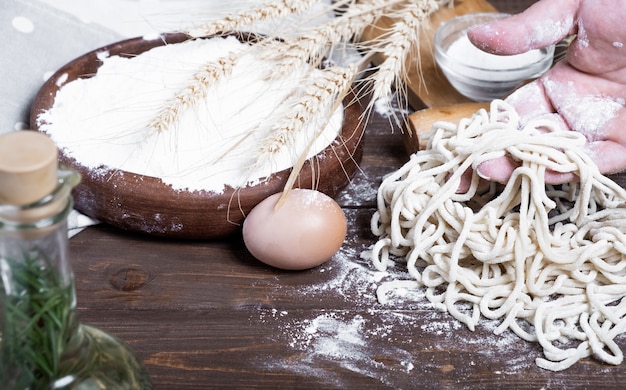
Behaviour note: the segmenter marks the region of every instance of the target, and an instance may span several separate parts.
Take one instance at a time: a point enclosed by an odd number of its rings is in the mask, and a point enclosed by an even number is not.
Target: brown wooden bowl
[[[74,189],[75,208],[86,215],[125,230],[169,238],[206,239],[228,236],[240,232],[240,226],[248,212],[263,199],[282,190],[291,171],[287,169],[273,174],[260,184],[241,188],[228,188],[222,193],[203,191],[179,191],[164,183],[158,178],[126,172],[118,169],[109,169],[103,176],[104,167],[93,170],[68,157],[60,150],[59,158],[61,163],[78,171],[82,176],[82,182]],[[296,188],[315,188],[332,197],[336,196],[348,183],[362,157],[361,141],[364,135],[364,125],[361,116],[363,108],[353,94],[345,99],[344,120],[340,135],[324,150],[306,162],[298,177]],[[56,85],[61,75],[67,74],[66,83],[79,78],[92,77],[102,63],[97,54],[107,51],[109,55],[132,56],[162,45],[181,42],[190,38],[183,34],[164,34],[158,39],[146,40],[139,37],[118,42],[92,51],[70,62],[58,70],[42,87],[35,98],[31,110],[30,127],[38,131],[37,117],[52,107],[56,94],[63,85]],[[237,32],[239,40],[250,40],[253,35]]]

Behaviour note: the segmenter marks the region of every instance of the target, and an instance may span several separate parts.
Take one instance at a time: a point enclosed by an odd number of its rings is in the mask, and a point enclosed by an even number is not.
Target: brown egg
[[[330,197],[318,191],[305,189],[293,189],[279,208],[275,210],[276,205],[282,193],[275,194],[265,199],[252,209],[244,221],[243,228],[243,239],[248,250],[257,259],[269,265],[286,270],[303,270],[317,266],[329,260],[343,244],[347,230],[347,224],[345,216],[338,204]]]

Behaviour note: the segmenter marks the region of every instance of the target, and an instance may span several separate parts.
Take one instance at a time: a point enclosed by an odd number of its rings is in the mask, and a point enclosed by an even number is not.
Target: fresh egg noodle
[[[563,130],[547,119],[522,124],[515,110],[505,101],[492,101],[490,111],[482,110],[456,124],[439,121],[433,126],[426,149],[415,153],[406,164],[383,180],[377,195],[378,209],[372,217],[372,231],[379,238],[372,248],[372,262],[381,272],[396,265],[395,260],[405,261],[411,280],[394,280],[381,284],[378,289],[379,301],[384,304],[386,293],[395,288],[425,287],[427,299],[437,308],[446,311],[473,331],[481,317],[502,321],[494,332],[499,334],[509,329],[525,340],[540,343],[544,356],[536,359],[537,366],[554,371],[566,369],[582,358],[592,356],[609,364],[621,364],[624,355],[614,340],[626,329],[626,191],[601,173],[584,150],[585,138],[577,132]],[[476,173],[476,168],[481,162],[508,154],[521,163],[506,185],[482,182]],[[565,173],[574,172],[581,181],[558,186],[545,185],[544,175],[547,169]],[[469,191],[464,194],[456,193],[463,173],[470,168],[474,171]]]

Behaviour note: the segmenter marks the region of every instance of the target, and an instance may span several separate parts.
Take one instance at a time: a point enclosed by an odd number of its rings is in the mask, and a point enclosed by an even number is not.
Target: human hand
[[[543,116],[551,116],[566,129],[582,133],[587,139],[586,148],[589,155],[603,174],[615,173],[626,169],[626,119],[626,22],[626,2],[610,0],[540,0],[522,13],[471,28],[468,33],[470,39],[475,45],[488,52],[505,55],[517,54],[554,44],[571,35],[576,34],[567,51],[565,58],[538,79],[520,88],[504,100],[517,109],[523,122]],[[483,162],[476,170],[482,178],[506,184],[518,163],[507,156],[500,159]],[[551,171],[546,173],[545,179],[548,184],[558,184],[578,180],[574,173],[564,174]]]

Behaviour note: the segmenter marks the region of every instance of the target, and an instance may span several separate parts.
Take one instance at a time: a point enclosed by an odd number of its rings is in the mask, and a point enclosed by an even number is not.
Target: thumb
[[[519,54],[534,49],[545,47],[556,43],[569,35],[573,34],[575,30],[575,18],[581,0],[541,0],[519,14],[474,26],[468,30],[468,37],[472,43],[483,50],[494,54],[505,55]]]

